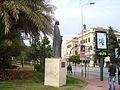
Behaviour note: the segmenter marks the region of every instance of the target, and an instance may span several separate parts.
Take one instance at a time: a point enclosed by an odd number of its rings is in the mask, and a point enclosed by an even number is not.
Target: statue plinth
[[[66,66],[66,60],[65,60],[61,58],[46,58],[45,61],[45,78],[44,85],[52,86],[57,87],[58,87],[62,86],[66,84],[66,77],[67,73]]]

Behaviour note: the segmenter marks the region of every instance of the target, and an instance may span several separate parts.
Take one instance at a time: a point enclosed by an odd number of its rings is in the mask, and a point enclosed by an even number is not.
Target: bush
[[[15,65],[12,65],[10,69],[16,69],[20,66]]]
[[[41,70],[40,66],[41,68],[40,64],[35,64],[34,66],[35,70],[40,72]]]
[[[14,70],[8,70],[4,71],[0,71],[0,81],[11,80],[15,80],[24,79],[28,78],[33,77],[33,74],[29,72],[20,71]]]

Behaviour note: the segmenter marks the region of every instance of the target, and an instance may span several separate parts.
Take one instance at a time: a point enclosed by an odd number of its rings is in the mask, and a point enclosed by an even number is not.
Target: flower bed
[[[0,71],[0,81],[11,80],[16,80],[29,78],[33,77],[33,74],[29,72],[22,71],[12,70],[7,70],[5,71]]]

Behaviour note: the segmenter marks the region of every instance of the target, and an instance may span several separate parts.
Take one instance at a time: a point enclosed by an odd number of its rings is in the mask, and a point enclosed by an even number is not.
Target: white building
[[[80,48],[79,48],[81,44],[84,45],[85,45],[85,55],[90,58],[90,64],[88,65],[93,66],[95,62],[98,62],[96,58],[95,57],[95,31],[106,31],[106,32],[109,30],[102,28],[91,28],[88,30],[86,30],[86,26],[84,24],[84,30],[81,32],[77,34],[79,35],[73,38],[72,39],[72,40],[67,41],[65,45],[64,44],[64,48],[63,52],[65,52],[63,56],[64,58],[68,58],[69,56],[74,55],[78,53],[79,55],[80,51]],[[116,36],[119,43],[120,43],[120,32],[116,31],[114,31],[114,33]]]
[[[74,37],[74,38],[71,39],[73,40],[66,41],[66,42],[63,47],[64,47],[63,53],[64,51],[64,56],[65,58],[69,58],[69,56],[74,55],[78,53],[79,53],[79,46],[78,48],[79,42],[78,37]]]

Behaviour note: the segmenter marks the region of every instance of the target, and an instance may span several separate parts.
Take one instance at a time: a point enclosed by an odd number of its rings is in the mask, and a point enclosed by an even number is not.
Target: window
[[[78,54],[76,49],[75,54],[75,55]]]
[[[75,44],[75,47],[77,47],[77,44]]]
[[[90,42],[90,38],[88,38],[88,42]]]
[[[94,43],[95,41],[95,36],[94,38]]]
[[[68,45],[67,48],[70,48],[71,46],[72,45]]]
[[[118,43],[120,43],[120,39],[118,39]]]
[[[87,44],[87,40],[86,38],[86,42]]]
[[[83,40],[83,43],[85,43],[85,40]]]
[[[80,42],[82,45],[82,40]]]

